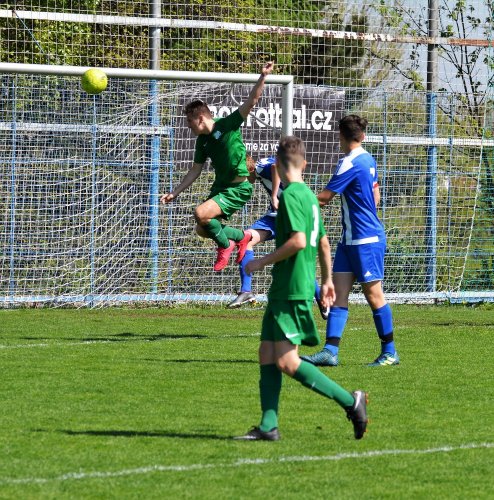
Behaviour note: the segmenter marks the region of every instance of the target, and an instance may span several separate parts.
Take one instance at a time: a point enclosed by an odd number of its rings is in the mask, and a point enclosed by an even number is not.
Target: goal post
[[[91,96],[80,90],[79,78],[88,67],[0,63],[0,75],[16,76],[30,80],[10,80],[11,88],[0,125],[7,143],[0,161],[10,176],[2,191],[9,194],[8,237],[2,252],[9,257],[8,264],[4,257],[1,271],[9,276],[7,289],[0,291],[0,302],[5,304],[38,303],[91,305],[135,301],[167,301],[184,300],[189,294],[176,294],[168,284],[176,280],[172,229],[167,229],[168,235],[161,234],[163,218],[168,225],[177,219],[176,211],[186,218],[182,205],[159,206],[159,192],[178,183],[179,173],[169,166],[178,161],[183,165],[192,161],[192,152],[185,158],[184,151],[176,147],[178,141],[176,125],[185,99],[194,97],[197,88],[214,98],[217,83],[225,94],[225,84],[256,84],[260,74],[220,73],[100,68],[110,79],[109,89],[99,96]],[[101,248],[111,246],[106,240],[119,240],[126,231],[139,231],[139,243],[133,242],[131,252],[149,254],[132,271],[134,281],[141,279],[146,284],[137,292],[128,292],[124,283],[116,287],[110,284],[113,277],[104,273],[102,287],[101,269],[107,267]],[[127,214],[112,214],[111,199],[102,201],[108,178],[113,176],[114,195],[125,183],[120,179],[136,173],[117,171],[124,163],[129,171],[139,169],[139,176],[148,176],[148,184],[139,184],[139,205],[147,205],[147,215],[135,206],[127,208],[137,218],[132,227],[124,227]],[[281,92],[280,127],[270,131],[273,140],[292,133],[293,97],[293,76],[268,74],[264,83],[279,87]],[[48,193],[47,204],[60,227],[60,238],[44,236],[51,223],[49,216],[40,217],[46,208],[41,197],[43,191]],[[83,249],[73,249],[74,243],[82,238],[70,225],[70,218],[63,214],[69,211],[85,229]],[[44,249],[40,253],[26,242],[26,225],[38,232]],[[59,199],[68,196],[75,188],[81,192],[72,198],[81,209],[76,215],[74,207],[57,205]],[[82,279],[63,284],[64,268],[83,267],[81,272],[68,271],[67,275],[86,275]],[[159,270],[159,253],[170,255],[168,279]],[[36,254],[33,262],[43,262],[37,270],[35,263],[30,272],[19,261],[25,259],[25,253]],[[19,185],[33,182],[33,201],[19,193]],[[36,279],[36,274],[56,274],[51,280]],[[49,256],[48,246],[52,247],[53,255],[66,253],[68,258]],[[211,300],[212,294],[197,293],[205,300]],[[42,177],[43,188],[36,186],[37,175]],[[102,234],[113,219],[115,226]],[[110,214],[106,218],[97,214],[105,210]],[[200,185],[199,190],[204,197],[206,186]],[[118,261],[119,256],[107,257],[108,261]],[[164,166],[168,169],[164,176],[159,170]],[[127,289],[138,290],[135,283]],[[159,89],[153,82],[163,82]],[[59,143],[48,153],[52,143]],[[143,232],[137,225],[147,225]],[[50,268],[56,259],[56,269]],[[146,248],[139,248],[146,241]]]

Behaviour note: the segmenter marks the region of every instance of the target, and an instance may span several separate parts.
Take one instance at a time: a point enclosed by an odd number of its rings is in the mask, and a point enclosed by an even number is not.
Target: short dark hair
[[[204,114],[207,116],[211,117],[212,114],[207,104],[201,100],[197,99],[187,104],[184,108],[184,115],[191,115],[196,116],[199,114]]]
[[[339,122],[339,129],[340,133],[346,140],[350,141],[361,142],[363,139],[368,123],[366,119],[354,114],[343,117]]]
[[[290,163],[298,167],[305,159],[305,146],[303,141],[299,138],[295,136],[286,136],[280,139],[277,152],[277,157],[281,163],[282,166],[286,168]]]

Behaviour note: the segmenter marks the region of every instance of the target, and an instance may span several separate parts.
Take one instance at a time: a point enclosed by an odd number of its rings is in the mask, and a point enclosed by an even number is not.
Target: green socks
[[[260,427],[262,431],[267,432],[278,426],[278,405],[282,382],[282,374],[275,364],[269,364],[267,365],[260,365],[260,380],[259,382],[262,416]]]
[[[230,226],[222,225],[224,233],[228,238],[229,239],[237,242],[243,239],[244,237],[244,233],[242,230],[231,227]]]
[[[234,228],[228,226],[222,225],[218,219],[212,218],[208,224],[202,226],[210,238],[213,239],[218,246],[224,248],[228,248],[230,244],[229,240],[238,241],[242,240],[244,236],[244,231]]]
[[[260,379],[259,384],[262,415],[260,427],[261,431],[267,432],[278,426],[278,407],[282,381],[282,374],[275,364],[260,365]],[[333,399],[342,407],[345,409],[354,405],[354,396],[326,376],[317,368],[308,362],[302,361],[293,378],[314,391],[328,398]]]
[[[209,223],[203,226],[203,227],[210,238],[213,239],[218,246],[224,248],[228,248],[230,244],[229,239],[226,235],[223,229],[222,225],[216,218],[212,218]]]
[[[314,391],[328,398],[333,399],[342,407],[346,408],[354,405],[354,398],[351,394],[321,372],[317,367],[305,361],[302,361],[293,378]]]

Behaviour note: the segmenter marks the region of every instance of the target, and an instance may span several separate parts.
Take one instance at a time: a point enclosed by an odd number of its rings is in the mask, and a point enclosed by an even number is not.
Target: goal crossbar
[[[109,78],[127,78],[134,79],[179,81],[181,80],[203,82],[237,83],[256,83],[260,74],[183,71],[115,68],[100,67]],[[82,76],[84,72],[91,68],[82,66],[46,65],[15,63],[0,63],[0,73],[25,74],[36,74],[60,76]],[[293,112],[294,79],[293,75],[268,75],[265,80],[265,84],[277,84],[282,85],[282,106],[283,112],[281,118],[283,135],[291,135],[293,128],[292,116]]]

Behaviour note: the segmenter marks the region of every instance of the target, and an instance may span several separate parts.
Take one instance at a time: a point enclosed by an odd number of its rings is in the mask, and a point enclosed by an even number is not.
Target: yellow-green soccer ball
[[[107,75],[103,71],[99,69],[94,68],[92,69],[88,69],[82,76],[81,81],[81,85],[84,91],[90,94],[98,94],[102,92],[107,88],[108,80]]]

